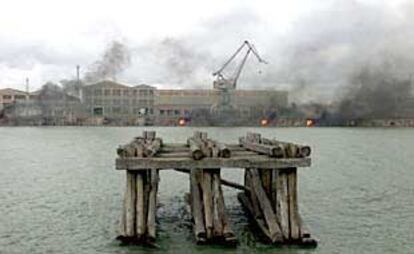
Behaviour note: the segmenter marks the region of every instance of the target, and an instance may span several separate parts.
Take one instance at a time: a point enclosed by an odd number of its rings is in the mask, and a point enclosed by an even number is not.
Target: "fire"
[[[313,120],[309,119],[306,121],[306,127],[312,127],[314,124]]]
[[[261,122],[262,127],[263,126],[267,126],[268,124],[268,120],[266,119],[262,119]]]
[[[178,122],[179,126],[185,126],[186,124],[186,123],[185,119],[181,118],[181,120],[180,118]]]

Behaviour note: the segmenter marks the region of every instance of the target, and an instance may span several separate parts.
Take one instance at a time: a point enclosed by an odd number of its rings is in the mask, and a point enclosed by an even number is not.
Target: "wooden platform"
[[[237,242],[236,235],[232,230],[228,218],[221,188],[223,184],[243,191],[237,197],[245,208],[253,222],[265,236],[264,241],[274,244],[296,244],[310,246],[316,246],[316,242],[311,236],[300,215],[297,200],[297,168],[311,166],[310,156],[311,150],[309,146],[299,145],[276,140],[263,138],[258,133],[249,133],[244,137],[240,137],[238,144],[227,144],[207,138],[207,133],[197,131],[182,144],[166,144],[152,131],[145,131],[141,137],[137,137],[129,143],[117,149],[116,170],[126,170],[127,178],[125,196],[120,228],[119,240],[130,243],[143,243],[154,242],[156,238],[156,227],[155,223],[159,170],[172,169],[189,174],[189,188],[190,192],[187,199],[192,212],[194,227],[194,235],[197,243],[218,243],[233,244]],[[220,174],[222,169],[229,170],[239,168],[245,169],[245,183],[241,185],[221,178]]]

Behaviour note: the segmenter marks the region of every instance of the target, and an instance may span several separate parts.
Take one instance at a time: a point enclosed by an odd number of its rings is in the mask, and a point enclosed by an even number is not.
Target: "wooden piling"
[[[202,179],[202,187],[203,201],[204,207],[205,225],[207,234],[207,238],[211,238],[213,235],[213,209],[211,183],[211,174],[207,170],[203,170]]]
[[[156,238],[156,213],[159,176],[159,170],[173,168],[178,171],[188,173],[190,177],[190,193],[187,199],[192,214],[194,235],[197,243],[216,243],[235,244],[237,240],[231,228],[223,196],[222,185],[228,186],[244,191],[238,194],[238,199],[251,215],[255,223],[269,242],[274,243],[291,243],[312,246],[316,246],[317,242],[311,236],[299,213],[298,198],[297,167],[310,166],[310,158],[304,158],[310,155],[310,147],[301,145],[263,138],[257,133],[250,133],[239,139],[239,144],[225,144],[208,138],[206,132],[195,131],[193,136],[187,139],[187,144],[163,144],[162,139],[156,137],[155,131],[144,131],[141,137],[137,137],[125,146],[121,146],[116,150],[119,156],[116,162],[118,169],[126,170],[126,186],[119,228],[119,239],[131,243],[152,243]],[[245,168],[245,175],[244,186],[221,178],[220,173],[222,167],[239,168]]]
[[[140,172],[136,174],[136,193],[137,197],[136,208],[136,235],[140,240],[143,236],[145,232],[146,227],[145,218],[145,203],[144,182],[144,172]]]
[[[126,220],[125,227],[125,236],[128,237],[134,237],[135,235],[135,228],[136,206],[135,207],[136,200],[136,178],[135,173],[132,173],[127,171],[127,175],[126,173],[127,179],[126,190],[125,194],[126,200],[125,206],[126,204],[126,212],[125,216]]]
[[[150,188],[148,206],[147,226],[148,230],[148,236],[150,240],[154,241],[156,237],[156,218],[157,196],[159,178],[159,175],[158,170],[151,170],[150,185],[151,183]]]
[[[257,169],[251,169],[250,171],[252,183],[252,187],[255,194],[257,196],[260,207],[265,219],[266,223],[268,227],[272,242],[281,242],[283,239],[282,234],[277,223],[276,217],[273,211],[271,203],[268,198],[264,189],[263,188],[262,183],[260,179],[259,173]]]
[[[289,196],[288,194],[289,202],[289,218],[290,234],[290,238],[294,240],[296,240],[300,239],[301,235],[300,230],[300,222],[298,209],[297,194],[297,181],[296,168],[292,168],[288,171],[287,175],[288,181],[288,190]]]
[[[205,227],[204,222],[203,209],[202,196],[200,192],[201,180],[202,173],[201,170],[195,169],[190,172],[191,201],[191,208],[194,224],[194,231],[196,240],[198,243],[206,241],[207,236]]]
[[[288,192],[288,183],[287,174],[283,172],[281,171],[283,170],[277,170],[277,174],[276,190],[277,188],[276,195],[276,201],[274,204],[275,206],[276,216],[280,226],[284,239],[289,239],[290,231],[289,227]]]

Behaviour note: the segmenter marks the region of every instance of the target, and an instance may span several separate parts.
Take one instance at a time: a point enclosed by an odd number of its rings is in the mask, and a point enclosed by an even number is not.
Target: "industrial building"
[[[29,93],[22,91],[10,88],[6,88],[4,89],[0,89],[0,110],[4,108],[17,102],[29,100],[30,96]]]
[[[174,125],[178,124],[179,119],[191,117],[196,112],[209,112],[213,105],[217,103],[219,99],[219,91],[215,90],[191,89],[158,89],[152,86],[144,85],[130,86],[111,81],[102,81],[97,83],[84,86],[81,100],[85,107],[88,114],[94,117],[103,117],[114,120],[125,121],[129,124],[139,124]],[[286,107],[288,103],[287,98],[288,93],[284,91],[268,90],[233,90],[231,93],[233,103],[238,112],[240,117],[249,118],[263,115],[270,110],[276,110],[280,107]]]

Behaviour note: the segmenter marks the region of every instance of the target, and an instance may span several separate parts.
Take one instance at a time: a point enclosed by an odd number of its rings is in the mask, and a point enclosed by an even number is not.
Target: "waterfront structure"
[[[153,86],[145,85],[130,86],[109,80],[105,80],[97,83],[84,86],[82,101],[86,109],[87,114],[93,117],[103,117],[120,121],[124,121],[127,124],[145,124],[168,125],[177,125],[180,118],[189,118],[199,114],[204,114],[209,113],[212,108],[219,100],[219,91],[215,90],[199,89],[158,89]],[[231,95],[235,107],[242,118],[260,117],[270,110],[276,110],[280,107],[286,107],[288,103],[287,95],[287,91],[265,90],[234,90]]]
[[[148,121],[153,121],[154,113],[154,101],[155,87],[144,85],[138,85],[132,87],[112,81],[106,80],[92,84],[83,86],[82,98],[82,102],[84,105],[88,114],[93,117],[104,117],[112,119],[129,119],[133,121],[144,118]]]
[[[177,123],[177,119],[182,118],[197,118],[210,113],[213,108],[219,102],[220,95],[218,90],[188,89],[159,89],[156,94],[155,105],[157,116],[157,124],[166,125]],[[277,111],[282,107],[287,107],[288,103],[288,93],[285,91],[269,90],[234,90],[229,94],[232,98],[233,106],[236,110],[238,117],[245,119],[258,119],[264,116],[270,111]]]
[[[13,105],[14,103],[24,101],[29,100],[30,96],[29,93],[15,89],[10,88],[6,88],[4,89],[0,89],[0,109],[7,107],[9,105]]]
[[[221,141],[208,138],[207,133],[197,131],[183,143],[168,144],[156,135],[156,131],[144,131],[142,136],[136,137],[125,145],[119,146],[117,150],[116,170],[126,170],[126,185],[122,212],[117,239],[125,243],[144,244],[154,244],[157,236],[157,195],[160,179],[159,170],[174,170],[189,174],[190,192],[186,197],[189,212],[192,218],[194,237],[198,244],[210,243],[232,245],[237,244],[237,239],[228,216],[222,189],[222,184],[242,191],[238,195],[238,199],[250,216],[252,224],[256,224],[254,233],[260,231],[263,240],[270,244],[281,245],[291,244],[316,247],[317,241],[312,237],[299,212],[297,195],[298,183],[297,168],[311,166],[311,148],[306,145],[301,145],[265,138],[257,133],[248,133],[235,144],[226,144]],[[220,172],[228,168],[240,168],[245,170],[244,185],[223,179]]]

